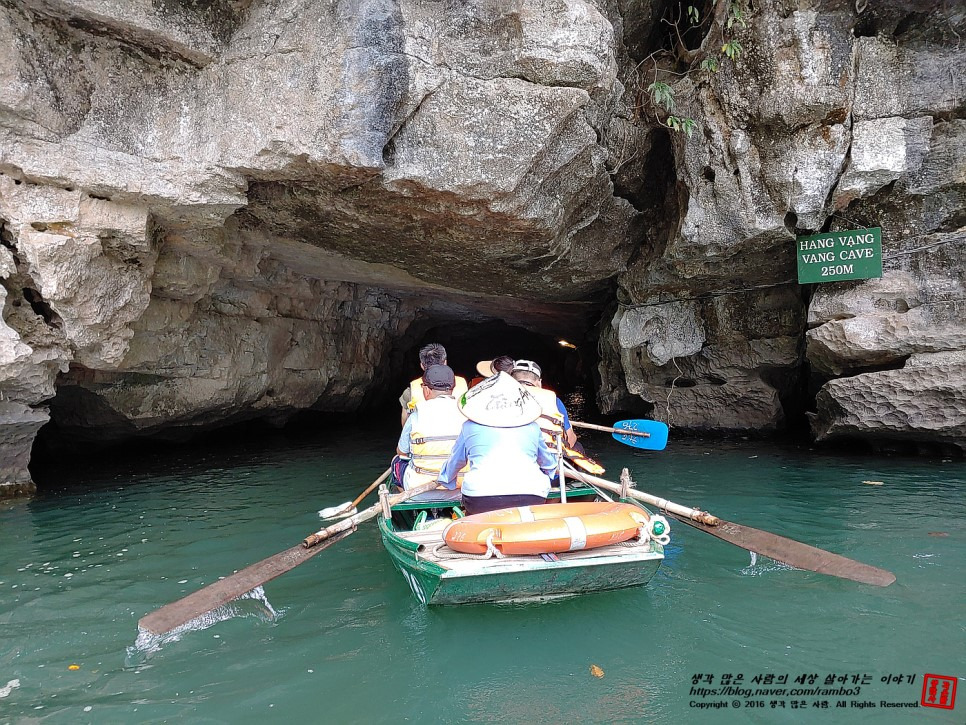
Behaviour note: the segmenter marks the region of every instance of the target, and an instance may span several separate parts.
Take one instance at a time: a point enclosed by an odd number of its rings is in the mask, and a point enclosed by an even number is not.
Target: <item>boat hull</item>
[[[541,601],[589,593],[645,585],[657,571],[664,557],[663,548],[654,541],[642,546],[625,547],[613,546],[600,549],[561,555],[557,561],[546,561],[538,556],[509,557],[504,559],[476,559],[470,558],[436,561],[428,560],[424,545],[401,536],[381,517],[379,526],[385,548],[419,601],[431,605]]]

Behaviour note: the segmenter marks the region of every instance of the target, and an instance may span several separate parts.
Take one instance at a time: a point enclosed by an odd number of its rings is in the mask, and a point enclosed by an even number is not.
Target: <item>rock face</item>
[[[546,333],[592,325],[584,299],[597,299],[631,254],[636,210],[614,191],[601,138],[623,100],[617,76],[621,16],[588,1],[448,4],[377,0],[333,4],[286,0],[191,2],[31,0],[0,3],[0,207],[3,322],[0,328],[0,484],[30,487],[26,464],[34,432],[47,420],[49,404],[60,428],[76,438],[120,437],[264,416],[282,419],[298,409],[355,410],[382,377],[395,348],[434,321],[501,319]]]
[[[901,369],[861,374],[852,377],[831,380],[818,392],[817,403],[816,430],[820,439],[845,438],[870,438],[880,445],[896,445],[902,449],[928,444],[927,450],[963,450],[963,441],[966,436],[966,398],[963,381],[966,376],[966,352],[961,351],[910,356]]]
[[[948,69],[966,60],[966,52],[957,46],[936,46],[928,35],[900,47],[874,38],[859,38],[856,51],[858,67],[870,69],[859,78],[854,109],[855,133],[852,156],[834,195],[837,208],[847,204],[846,215],[880,225],[888,236],[883,242],[883,277],[878,280],[830,285],[813,297],[808,316],[807,356],[820,379],[836,376],[819,390],[813,428],[819,440],[854,437],[879,438],[907,445],[935,444],[944,449],[966,450],[963,434],[963,406],[966,399],[966,371],[963,366],[966,341],[966,237],[963,227],[966,192],[966,121],[958,117],[966,106],[966,93],[949,80]]]
[[[619,304],[602,337],[600,402],[604,410],[638,409],[690,429],[766,430],[781,427],[805,402],[807,370],[818,393],[812,427],[820,440],[844,437],[905,439],[963,447],[961,402],[966,398],[966,375],[944,355],[966,350],[963,216],[966,174],[963,122],[966,92],[948,73],[966,59],[952,32],[963,26],[966,16],[933,3],[916,13],[899,3],[876,3],[858,14],[851,3],[812,3],[808,10],[777,2],[764,4],[738,36],[746,54],[745,62],[726,63],[718,74],[693,74],[675,84],[680,113],[698,119],[694,135],[674,138],[679,213],[620,277]],[[796,284],[794,235],[868,226],[883,227],[884,278],[816,286],[811,297]]]
[[[353,411],[388,379],[401,351],[434,325],[502,320],[542,335],[583,336],[600,318],[599,400],[604,411],[635,407],[691,430],[775,430],[802,413],[809,381],[820,386],[814,425],[819,437],[902,435],[949,444],[962,439],[955,407],[940,400],[964,385],[945,357],[963,350],[964,90],[948,70],[963,67],[965,14],[938,1],[911,12],[900,2],[859,3],[765,1],[734,29],[744,51],[714,74],[697,70],[673,79],[678,114],[697,121],[693,135],[669,132],[645,90],[667,64],[665,17],[675,4],[657,0],[536,0],[532,2],[377,0],[326,4],[304,0],[0,0],[0,487],[19,492],[32,486],[26,467],[34,434],[52,415],[59,429],[78,440],[185,431],[257,416],[283,420],[297,410]],[[887,259],[884,279],[825,286],[810,296],[795,283],[794,235],[857,224],[882,226]],[[907,395],[935,400],[927,423],[897,422]]]

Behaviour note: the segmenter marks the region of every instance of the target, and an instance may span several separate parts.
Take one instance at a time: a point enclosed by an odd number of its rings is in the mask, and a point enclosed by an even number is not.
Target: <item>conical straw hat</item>
[[[484,377],[489,377],[494,375],[494,371],[492,367],[492,360],[484,360],[477,363],[476,368],[477,372]]]
[[[476,385],[465,393],[459,400],[459,407],[464,416],[473,421],[482,425],[505,428],[523,426],[536,420],[542,413],[541,407],[536,398],[508,374],[500,372]]]

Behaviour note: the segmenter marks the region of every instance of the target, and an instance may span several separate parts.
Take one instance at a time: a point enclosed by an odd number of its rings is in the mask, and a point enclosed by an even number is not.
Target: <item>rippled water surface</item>
[[[393,436],[348,429],[317,442],[274,437],[202,453],[195,449],[59,466],[42,494],[28,503],[0,504],[0,722],[100,723],[413,722],[480,721],[529,722],[966,722],[966,685],[961,681],[955,710],[882,708],[878,702],[919,702],[924,673],[966,677],[966,472],[961,462],[845,456],[755,443],[701,444],[672,442],[664,453],[635,452],[600,434],[583,437],[615,478],[626,465],[643,490],[892,570],[899,580],[885,590],[784,567],[677,523],[664,566],[646,588],[593,595],[542,605],[424,608],[417,603],[383,550],[373,523],[223,612],[209,626],[160,642],[137,641],[140,616],[248,564],[290,547],[320,526],[316,510],[350,500],[384,469]],[[742,675],[747,688],[756,675],[799,675],[867,675],[869,680],[854,697],[695,696],[694,675],[712,675],[717,689],[723,674]],[[883,676],[917,674],[915,683],[885,684]],[[836,700],[877,702],[877,708],[835,707]],[[695,706],[721,701],[725,709],[703,710]],[[811,705],[828,699],[830,710]]]

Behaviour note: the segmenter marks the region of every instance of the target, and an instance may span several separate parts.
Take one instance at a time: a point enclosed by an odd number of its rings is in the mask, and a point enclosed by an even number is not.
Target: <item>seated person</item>
[[[540,426],[548,437],[548,445],[556,447],[555,436],[563,432],[564,436],[563,441],[564,445],[574,448],[577,444],[577,437],[570,422],[569,416],[564,405],[552,390],[547,389],[542,387],[542,372],[540,367],[537,363],[527,360],[517,360],[514,365],[511,374],[514,379],[526,386],[540,404],[542,412]]]
[[[422,378],[415,378],[403,392],[399,399],[402,408],[401,417],[401,424],[405,424],[406,420],[419,402],[423,399],[421,389]],[[442,345],[435,343],[430,343],[419,350],[420,367],[424,373],[431,365],[447,365],[447,354],[445,349]],[[454,390],[454,396],[459,398],[467,389],[467,381],[463,378],[457,375]]]
[[[498,372],[510,373],[515,363],[514,359],[506,355],[502,355],[490,360],[486,360],[478,362],[476,368],[479,376],[473,378],[470,383],[470,387],[474,386],[485,379],[493,376]]]
[[[439,476],[440,483],[447,488],[455,488],[458,474],[468,463],[462,486],[462,504],[467,514],[480,513],[501,508],[545,503],[550,490],[551,480],[557,469],[557,458],[547,446],[536,420],[541,414],[540,406],[529,391],[504,372],[499,372],[468,391],[458,402],[459,408],[467,419]]]
[[[416,405],[412,414],[408,416],[400,436],[397,448],[398,459],[410,459],[400,482],[406,490],[437,478],[451,451],[465,421],[454,397],[455,376],[451,368],[444,365],[433,365],[426,370],[421,380],[421,396],[423,400]],[[393,472],[399,481],[398,466],[394,458]]]

